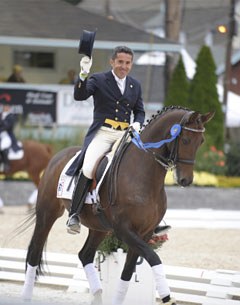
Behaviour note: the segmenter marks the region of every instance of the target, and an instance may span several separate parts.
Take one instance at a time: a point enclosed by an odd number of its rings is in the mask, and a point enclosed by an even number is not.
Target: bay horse
[[[180,186],[187,187],[193,182],[193,170],[197,150],[204,141],[205,124],[214,117],[214,112],[203,114],[177,106],[171,106],[160,111],[146,124],[139,137],[127,144],[112,171],[110,166],[99,192],[100,200],[100,212],[96,213],[90,204],[85,204],[80,215],[82,223],[89,229],[88,236],[78,256],[83,266],[93,298],[92,304],[102,305],[102,287],[97,271],[93,264],[96,251],[99,245],[109,231],[114,232],[116,236],[128,246],[128,250],[124,267],[112,301],[112,305],[118,305],[123,304],[126,293],[139,256],[143,257],[151,266],[156,285],[156,289],[163,303],[169,305],[176,305],[176,301],[171,296],[160,258],[154,250],[149,246],[148,242],[152,235],[155,228],[163,218],[167,207],[167,200],[164,185],[164,181],[168,168],[174,169],[176,181]],[[26,277],[22,293],[23,300],[31,300],[35,278],[43,272],[43,261],[42,256],[48,235],[56,219],[62,216],[65,209],[70,210],[70,200],[58,199],[56,195],[59,177],[66,163],[77,153],[78,147],[70,147],[61,151],[54,156],[49,163],[40,182],[35,214],[35,225],[33,233],[28,249],[26,259]],[[104,216],[105,222],[101,221],[100,215]],[[113,191],[110,195],[109,190]]]
[[[9,160],[10,167],[10,171],[6,174],[4,171],[0,171],[0,174],[3,174],[7,176],[11,176],[17,172],[22,171],[26,171],[31,181],[32,180],[36,187],[38,187],[43,170],[45,169],[49,161],[53,155],[52,147],[48,144],[42,143],[32,140],[23,140],[22,143],[23,153],[24,151],[23,158],[14,160]]]

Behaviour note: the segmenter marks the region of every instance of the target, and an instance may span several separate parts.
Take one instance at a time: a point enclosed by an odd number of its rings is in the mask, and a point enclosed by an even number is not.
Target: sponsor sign
[[[41,125],[46,126],[50,126],[56,123],[56,101],[57,93],[53,91],[44,90],[38,89],[27,89],[11,88],[5,87],[7,88],[0,88],[0,105],[3,99],[13,106],[13,112],[21,116],[25,125],[37,126]]]
[[[58,125],[79,125],[88,126],[91,124],[93,117],[93,102],[92,97],[84,101],[75,101],[73,97],[73,89],[71,88],[62,88],[58,91],[57,102],[57,121]]]

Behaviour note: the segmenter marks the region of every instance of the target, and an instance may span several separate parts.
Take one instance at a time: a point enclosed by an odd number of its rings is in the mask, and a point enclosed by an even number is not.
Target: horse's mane
[[[190,109],[182,106],[166,106],[162,108],[163,109],[157,111],[157,113],[152,115],[151,118],[146,121],[146,124],[143,125],[142,131],[147,127],[154,121],[161,116],[166,113],[173,110],[181,110],[190,111]]]

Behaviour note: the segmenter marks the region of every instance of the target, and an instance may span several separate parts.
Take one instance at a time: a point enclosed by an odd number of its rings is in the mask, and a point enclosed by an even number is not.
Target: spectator
[[[60,80],[59,84],[75,84],[76,78],[76,71],[72,69],[70,69],[67,74],[67,77],[62,79],[63,80]]]
[[[25,83],[25,80],[22,75],[23,70],[21,66],[19,65],[14,65],[12,73],[7,80],[7,82],[16,83]]]

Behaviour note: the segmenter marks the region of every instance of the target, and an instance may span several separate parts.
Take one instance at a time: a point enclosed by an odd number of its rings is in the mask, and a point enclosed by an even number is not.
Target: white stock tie
[[[124,92],[124,80],[118,79],[117,83],[120,90],[123,95]]]

